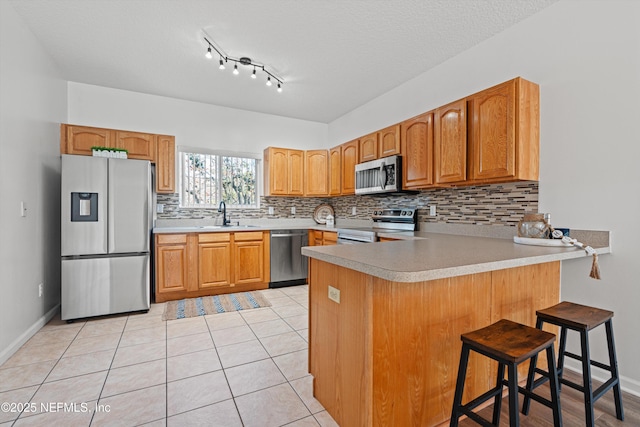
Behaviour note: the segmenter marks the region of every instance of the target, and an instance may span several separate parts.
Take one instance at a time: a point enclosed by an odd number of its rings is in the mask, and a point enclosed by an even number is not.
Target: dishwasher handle
[[[308,234],[304,233],[288,233],[284,234],[271,234],[272,239],[273,238],[278,237],[276,238],[290,237],[305,236]]]

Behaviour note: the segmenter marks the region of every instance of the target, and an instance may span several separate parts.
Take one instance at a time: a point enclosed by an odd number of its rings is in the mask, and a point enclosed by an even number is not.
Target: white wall
[[[313,122],[188,101],[71,82],[69,82],[68,97],[69,108],[68,113],[69,123],[152,133],[176,135],[176,145],[238,151],[252,153],[262,153],[267,146],[275,146],[308,149],[326,146],[327,136],[327,124]]]
[[[329,145],[336,145],[520,75],[539,84],[541,89],[541,126],[540,211],[552,213],[552,224],[561,227],[612,230],[614,254],[599,257],[603,278],[599,281],[587,278],[591,263],[588,259],[562,263],[562,299],[609,309],[615,312],[614,327],[623,387],[640,395],[639,335],[640,265],[638,214],[640,210],[640,149],[637,124],[640,114],[640,1],[587,1],[565,0],[551,6],[521,23],[412,80],[329,124]],[[590,347],[596,360],[607,361],[603,334],[595,331]]]
[[[0,113],[0,217],[0,327],[0,364],[26,339],[44,323],[46,314],[60,303],[60,186],[59,123],[66,121],[66,82],[60,78],[58,70],[34,36],[23,24],[8,1],[0,1]],[[20,217],[20,201],[26,202],[28,216]],[[44,283],[44,297],[38,298],[38,283]]]

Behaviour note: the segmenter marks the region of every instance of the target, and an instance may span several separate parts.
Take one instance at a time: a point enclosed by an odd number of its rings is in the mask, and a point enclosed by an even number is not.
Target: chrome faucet
[[[223,214],[223,218],[222,225],[225,226],[230,225],[230,221],[231,222],[229,218],[227,218],[226,209],[226,205],[224,201],[221,201],[219,205],[218,212]]]

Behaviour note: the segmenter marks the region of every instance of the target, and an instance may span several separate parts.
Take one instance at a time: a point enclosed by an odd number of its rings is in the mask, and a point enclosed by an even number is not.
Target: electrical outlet
[[[159,203],[159,204],[156,205],[156,213],[163,213],[164,211],[164,204]]]
[[[272,207],[268,207],[268,214],[270,215],[274,215],[274,208]]]
[[[38,286],[38,289],[39,295],[37,296],[42,297],[43,295],[43,283],[40,283]]]
[[[295,207],[291,207],[291,214],[294,215],[295,215],[296,211],[296,208]]]
[[[20,205],[20,213],[21,217],[26,217],[27,215],[27,209],[26,204],[23,200]]]
[[[429,208],[429,215],[432,216],[436,216],[436,205],[430,205]]]
[[[356,214],[356,207],[354,207],[356,206],[352,207],[352,215],[355,216]]]
[[[340,302],[340,290],[329,285],[328,288],[328,298],[333,301],[339,304]]]

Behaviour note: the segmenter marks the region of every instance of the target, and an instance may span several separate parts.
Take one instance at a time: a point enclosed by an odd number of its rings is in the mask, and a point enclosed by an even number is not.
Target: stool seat
[[[552,324],[560,327],[560,340],[556,370],[560,388],[564,384],[584,394],[585,422],[587,427],[593,427],[595,420],[593,404],[609,390],[613,389],[616,417],[620,420],[624,420],[624,416],[612,323],[614,313],[610,311],[565,301],[551,307],[537,311],[536,327],[541,330],[544,323]],[[603,324],[605,328],[609,360],[608,364],[603,363],[590,359],[589,331]],[[533,357],[529,370],[526,388],[530,392],[548,380],[547,371],[537,367]],[[582,368],[582,380],[581,384],[563,378],[565,356],[581,362]],[[612,376],[596,389],[592,388],[591,369],[592,365],[609,372]],[[568,329],[579,333],[581,350],[579,354],[567,351],[566,346]],[[525,395],[522,410],[524,414],[528,414],[530,402],[529,397]],[[535,374],[544,375],[536,380]]]
[[[517,364],[529,359],[554,342],[556,338],[554,334],[504,319],[484,328],[461,335],[462,341],[475,347],[482,350],[486,355],[490,355]]]
[[[554,350],[555,334],[503,319],[486,327],[461,335],[462,348],[450,423],[450,427],[457,427],[459,418],[464,415],[484,426],[499,426],[503,388],[507,385],[509,393],[509,422],[511,427],[519,427],[519,414],[518,395],[522,394],[552,409],[555,427],[562,427],[557,372],[554,359]],[[497,377],[493,388],[463,405],[462,400],[470,351],[477,352],[498,362]],[[518,385],[517,365],[529,359],[534,366],[540,351],[546,351],[548,370],[546,376],[550,382],[551,398],[550,400]],[[490,399],[494,399],[493,416],[491,423],[473,411],[476,408]],[[504,379],[505,367],[508,371],[508,380]]]
[[[547,322],[558,325],[560,323],[572,329],[578,330],[583,329],[589,331],[611,319],[615,313],[610,311],[569,302],[563,302],[548,308],[536,311],[537,316]]]

